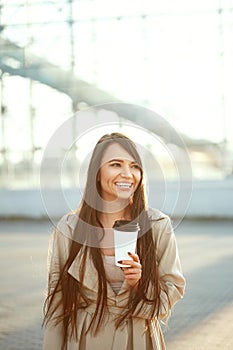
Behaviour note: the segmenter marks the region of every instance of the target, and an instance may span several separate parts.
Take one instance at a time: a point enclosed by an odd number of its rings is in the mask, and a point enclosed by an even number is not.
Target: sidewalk
[[[184,299],[175,306],[168,328],[165,333],[167,350],[228,350],[233,349],[233,283],[232,279],[233,257],[233,221],[184,221],[176,230],[177,239],[184,273],[187,279],[187,287]],[[46,282],[46,259],[49,234],[52,226],[49,222],[21,221],[0,221],[0,249],[1,263],[0,278],[1,282],[0,295],[0,350],[40,350],[42,346],[42,332],[41,328],[42,314],[42,307]]]
[[[200,222],[184,222],[181,227],[177,229],[177,236],[184,274],[187,280],[187,286],[184,299],[175,306],[171,320],[169,324],[169,329],[165,336],[168,350],[227,350],[233,349],[233,272],[233,222],[226,222],[222,221],[210,222],[206,221]]]

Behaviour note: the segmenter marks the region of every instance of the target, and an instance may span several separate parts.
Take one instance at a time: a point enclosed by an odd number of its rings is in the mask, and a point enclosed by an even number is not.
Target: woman
[[[160,326],[160,320],[168,318],[172,307],[184,294],[185,280],[182,274],[174,233],[169,218],[158,210],[147,208],[145,198],[143,166],[135,145],[129,138],[119,133],[105,135],[98,141],[92,155],[89,166],[86,185],[80,209],[66,215],[61,219],[53,233],[50,251],[48,294],[45,304],[45,319],[44,350],[76,349],[85,350],[138,350],[149,349],[164,350],[165,346]],[[129,252],[129,259],[121,262],[130,266],[122,268],[114,265],[113,227],[115,220],[123,220],[138,221],[141,233],[138,235],[136,252]]]

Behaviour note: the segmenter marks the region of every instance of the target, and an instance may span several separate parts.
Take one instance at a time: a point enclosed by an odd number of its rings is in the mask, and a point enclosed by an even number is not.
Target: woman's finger
[[[124,274],[127,275],[136,275],[141,274],[141,269],[137,268],[125,268],[124,270]]]
[[[124,267],[123,268],[123,269],[128,268],[141,268],[141,266],[140,262],[136,262],[131,260],[122,260],[117,262],[123,265],[129,265]]]
[[[135,253],[128,252],[128,255],[134,260],[132,261],[139,262],[140,262],[139,256]]]

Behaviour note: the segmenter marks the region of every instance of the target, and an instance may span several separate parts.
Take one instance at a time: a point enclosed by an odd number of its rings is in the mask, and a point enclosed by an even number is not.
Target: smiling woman
[[[64,216],[58,224],[52,235],[49,253],[49,273],[48,294],[45,304],[45,319],[44,350],[74,349],[87,350],[93,348],[100,350],[104,348],[108,350],[164,350],[165,346],[160,324],[161,319],[168,319],[172,306],[184,296],[185,280],[182,274],[175,236],[168,216],[156,209],[149,208],[146,203],[144,185],[144,172],[140,156],[134,143],[125,135],[118,133],[103,135],[96,144],[89,165],[85,190],[80,208]],[[137,237],[136,250],[128,252],[128,258],[117,262],[127,266],[122,268],[116,265],[114,257],[117,246],[114,240],[114,222],[125,222],[141,227]]]
[[[116,143],[114,143],[108,147],[103,156],[102,163],[100,169],[98,180],[100,183],[101,195],[104,200],[113,200],[117,198],[121,199],[125,198],[126,200],[133,194],[137,187],[141,179],[141,170],[140,166],[136,163],[133,157],[120,145]]]

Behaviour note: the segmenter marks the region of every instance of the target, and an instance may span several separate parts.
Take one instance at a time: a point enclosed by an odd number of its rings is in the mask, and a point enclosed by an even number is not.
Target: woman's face
[[[124,200],[129,199],[136,190],[140,181],[141,177],[141,171],[139,166],[136,162],[134,158],[122,147],[119,144],[115,143],[108,146],[103,156],[99,173],[98,177],[98,181],[100,181],[101,191],[101,195],[104,200],[108,201],[112,201],[118,199]]]

